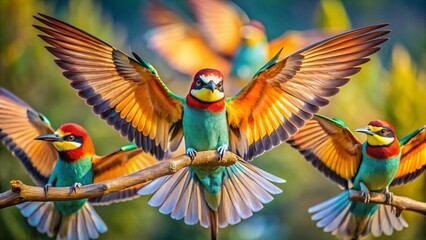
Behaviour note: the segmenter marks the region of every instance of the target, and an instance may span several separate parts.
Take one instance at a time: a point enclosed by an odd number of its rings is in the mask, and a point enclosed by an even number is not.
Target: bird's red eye
[[[219,82],[217,85],[218,88],[221,88],[223,84],[223,82]]]

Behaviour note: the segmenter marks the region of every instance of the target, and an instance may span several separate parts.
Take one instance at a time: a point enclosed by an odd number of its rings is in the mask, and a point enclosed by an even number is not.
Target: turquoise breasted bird
[[[300,151],[304,157],[326,176],[335,182],[346,191],[326,201],[310,208],[308,212],[313,213],[312,219],[318,221],[317,226],[342,238],[358,239],[371,233],[375,236],[379,236],[383,233],[390,236],[394,230],[401,230],[408,225],[402,217],[397,217],[391,206],[379,204],[369,203],[369,192],[383,192],[388,195],[390,202],[392,194],[388,191],[388,187],[407,183],[415,179],[426,170],[426,124],[398,141],[393,125],[385,121],[377,120],[369,122],[366,128],[357,129],[354,131],[363,133],[367,135],[367,140],[362,144],[341,120],[328,118],[320,115],[315,115],[313,119],[308,121],[305,126],[300,129],[298,133],[291,137],[288,143]],[[349,201],[349,188],[361,191],[366,203]]]
[[[38,186],[44,186],[47,193],[49,186],[63,187],[71,186],[70,190],[75,191],[79,186],[114,178],[143,169],[158,162],[151,154],[147,154],[140,149],[132,146],[125,146],[110,154],[103,156],[97,156],[90,137],[82,127],[73,123],[65,123],[54,132],[48,120],[43,114],[36,112],[33,108],[4,88],[0,88],[0,140],[21,163]],[[41,233],[45,233],[52,238],[58,232],[57,239],[93,239],[98,237],[100,233],[107,231],[107,227],[91,205],[107,205],[114,202],[129,200],[138,196],[136,192],[140,185],[89,200],[85,199],[69,201],[45,202],[27,202],[17,205],[23,215],[28,218],[28,223],[36,228]]]
[[[326,30],[290,31],[268,42],[264,25],[258,21],[251,20],[244,11],[231,1],[223,0],[188,0],[187,2],[197,21],[196,24],[173,9],[156,0],[151,0],[145,5],[143,15],[153,28],[147,34],[148,47],[156,52],[173,68],[182,73],[192,76],[200,69],[208,67],[221,70],[222,74],[228,79],[245,81],[240,83],[245,84],[254,76],[257,71],[283,47],[280,58],[284,58],[293,52],[332,35],[334,31]],[[187,61],[188,56],[191,56],[192,61]],[[228,80],[226,84],[231,84]],[[237,84],[236,88],[240,89]]]
[[[223,89],[224,78],[220,71],[213,69],[202,69],[195,74],[187,97],[179,97],[168,89],[153,66],[134,53],[132,57],[89,34],[57,19],[41,14],[35,18],[46,26],[34,26],[47,35],[38,35],[49,44],[47,50],[57,57],[56,64],[65,70],[62,74],[71,81],[71,85],[93,110],[110,125],[147,152],[153,153],[158,159],[162,159],[166,150],[174,151],[184,137],[187,155],[194,156],[197,151],[217,150],[219,159],[228,149],[248,161],[286,140],[292,135],[323,106],[329,104],[327,98],[336,94],[339,87],[348,82],[349,77],[361,70],[358,66],[368,61],[368,56],[379,50],[378,45],[386,41],[384,37],[389,31],[380,29],[386,25],[374,25],[350,31],[322,41],[292,54],[283,60],[277,61],[278,55],[260,69],[251,82],[235,96],[226,99]],[[218,228],[237,223],[262,208],[262,204],[272,200],[271,195],[281,191],[268,181],[283,182],[280,178],[271,175],[245,162],[237,162],[234,166],[212,168],[188,167],[171,176],[154,181],[141,190],[141,194],[155,192],[150,201],[151,205],[160,206],[160,212],[169,214],[176,219],[183,219],[189,224],[200,222],[203,227],[211,227],[212,238],[216,237]]]

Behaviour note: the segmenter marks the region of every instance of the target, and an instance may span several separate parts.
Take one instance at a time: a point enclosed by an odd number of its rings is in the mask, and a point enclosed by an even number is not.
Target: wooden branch
[[[426,203],[414,200],[407,197],[393,195],[393,199],[391,203],[387,203],[387,196],[382,193],[370,192],[371,197],[370,202],[373,203],[384,204],[394,206],[396,209],[396,216],[399,216],[403,210],[407,210],[416,212],[421,214],[426,215]],[[365,201],[363,200],[361,191],[350,190],[349,195],[349,199],[353,201],[357,201],[361,202]]]
[[[146,169],[127,175],[97,183],[83,186],[75,192],[70,192],[70,187],[50,187],[46,196],[43,187],[38,187],[26,185],[17,179],[10,182],[11,186],[11,190],[5,192],[0,194],[0,209],[6,207],[29,201],[56,201],[89,198],[97,197],[125,189],[125,188],[149,181],[165,175],[173,174],[181,169],[190,165],[224,166],[228,166],[233,164],[242,159],[228,150],[223,159],[218,160],[217,151],[208,151],[198,152],[193,161],[186,155],[182,155],[169,160],[164,160]]]

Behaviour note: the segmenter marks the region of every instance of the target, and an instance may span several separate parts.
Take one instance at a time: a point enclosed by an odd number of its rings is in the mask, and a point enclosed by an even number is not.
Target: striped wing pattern
[[[0,140],[15,157],[18,158],[36,184],[42,186],[46,184],[58,158],[57,152],[51,143],[33,140],[38,136],[54,132],[48,120],[41,114],[36,111],[30,106],[7,90],[0,87]]]
[[[399,167],[391,186],[400,185],[407,183],[412,181],[421,175],[426,169],[426,126],[423,126],[408,135],[400,140],[402,147],[401,158]]]
[[[87,104],[92,106],[93,111],[122,134],[127,137],[129,141],[133,141],[146,152],[154,154],[158,159],[162,159],[165,151],[176,149],[183,136],[181,119],[182,115],[182,99],[173,94],[164,84],[153,67],[134,53],[134,58],[128,56],[119,50],[89,34],[59,20],[40,14],[41,17],[35,16],[37,20],[47,26],[34,26],[47,35],[38,35],[52,47],[45,47],[57,58],[56,62],[58,66],[65,70],[62,74],[71,81],[71,86],[77,90],[79,96],[85,99]]]
[[[307,47],[280,61],[263,68],[245,88],[237,95],[227,100],[228,123],[230,127],[230,150],[237,153],[245,159],[250,160],[286,140],[291,136],[322,107],[329,103],[328,98],[338,93],[340,87],[349,82],[349,77],[360,71],[360,65],[369,61],[368,56],[378,51],[379,45],[388,40],[385,36],[389,30],[379,30],[387,24],[381,24],[357,29],[332,37]]]
[[[361,144],[358,140],[345,125],[336,120],[330,119],[320,115],[315,114],[313,118],[307,121],[305,125],[294,135],[287,141],[290,145],[296,149],[315,167],[326,176],[335,182],[343,188],[348,188],[348,180],[352,179],[356,174],[361,160]]]
[[[146,168],[155,164],[159,161],[152,155],[144,152],[133,144],[129,144],[108,155],[102,156],[98,156],[93,159],[94,179],[94,183],[95,183],[123,176]],[[137,190],[147,183],[138,184],[123,190],[106,195],[91,199],[90,202],[94,205],[107,205],[116,202],[126,201],[138,197]]]
[[[338,33],[336,31],[328,30],[323,30],[313,29],[315,30],[297,31],[290,31],[286,32],[280,36],[270,41],[268,45],[269,50],[268,51],[269,55],[268,59],[274,58],[274,55],[282,49],[279,60],[283,59],[298,50],[327,38],[328,38]]]

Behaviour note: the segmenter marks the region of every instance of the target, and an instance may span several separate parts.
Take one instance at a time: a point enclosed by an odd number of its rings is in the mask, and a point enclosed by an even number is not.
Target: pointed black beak
[[[212,81],[210,81],[206,86],[205,88],[210,89],[213,93],[216,88],[216,84]]]
[[[374,135],[373,131],[372,133],[368,128],[359,128],[355,130],[355,132],[359,132],[364,133],[368,135]]]
[[[59,142],[57,141],[62,142],[63,140],[63,138],[55,134],[43,134],[45,135],[41,135],[35,138],[34,140],[40,140],[54,142]]]

